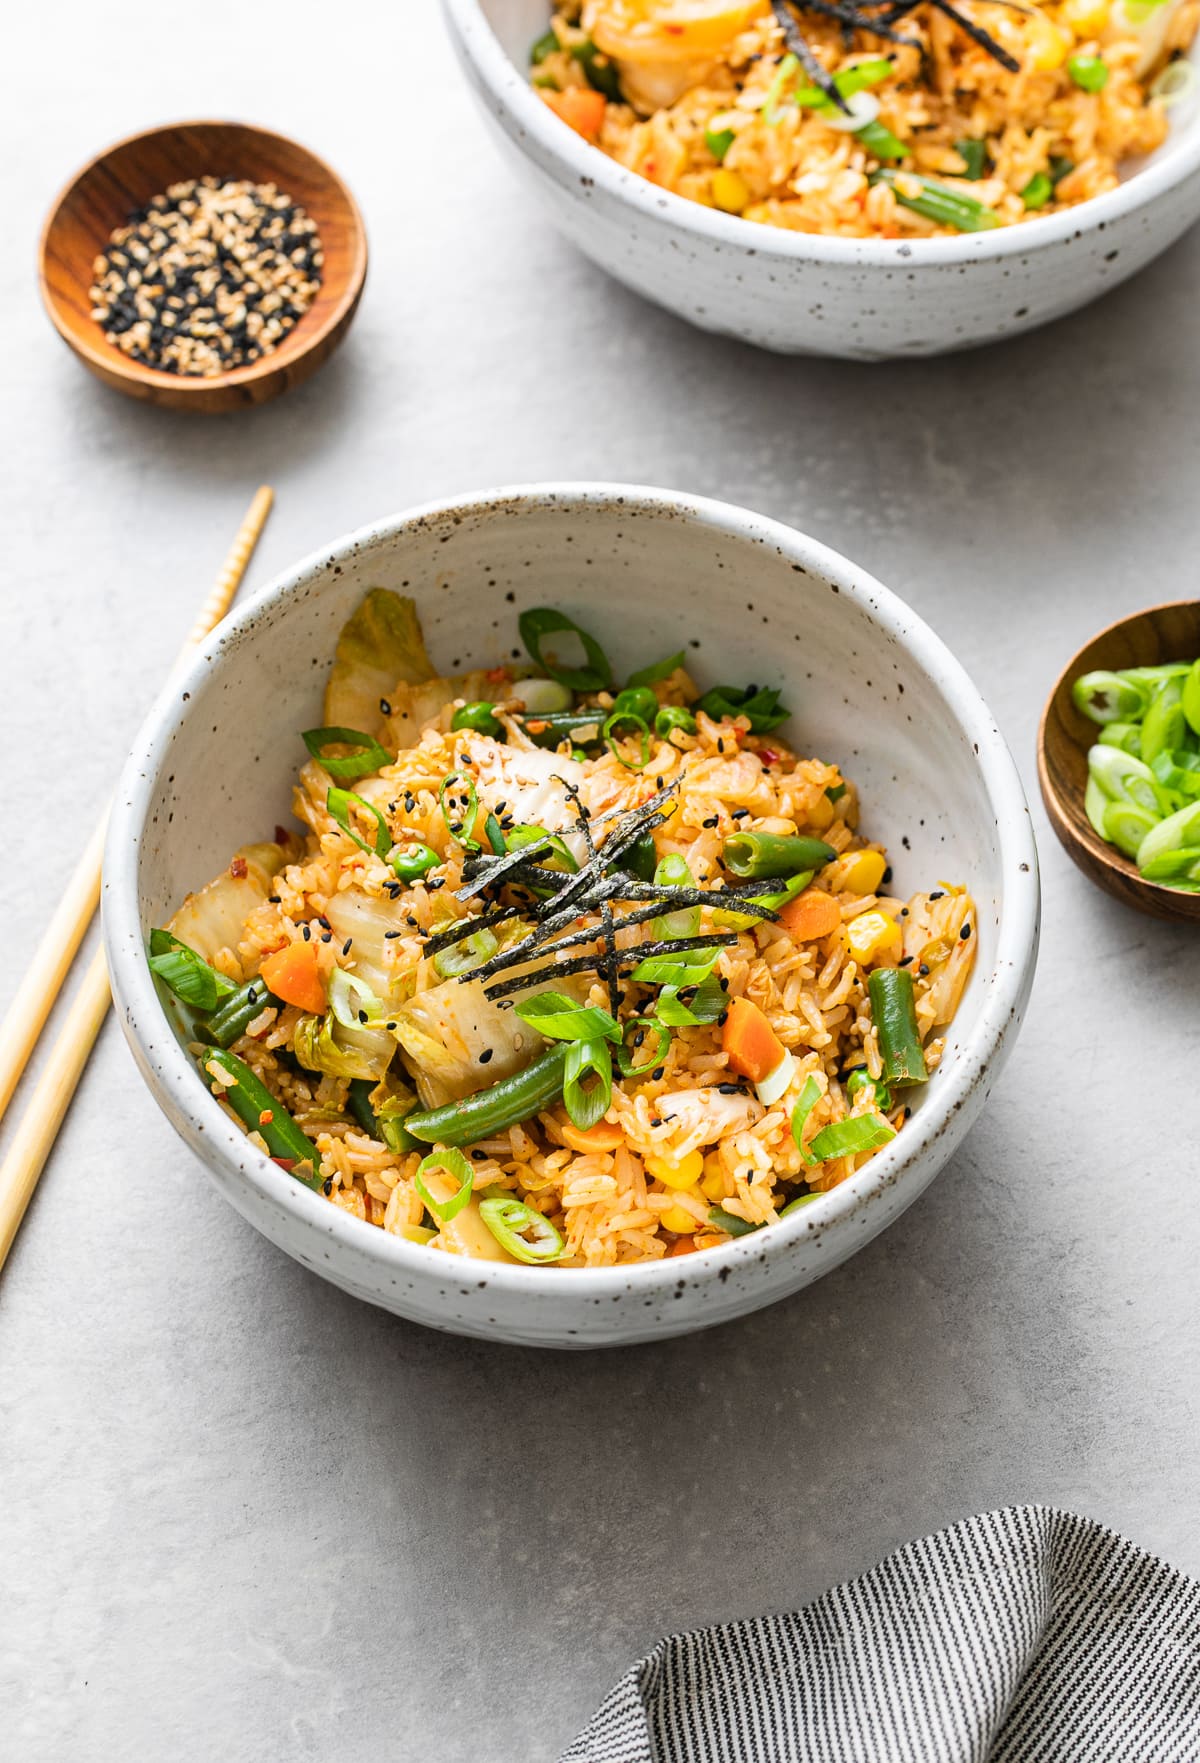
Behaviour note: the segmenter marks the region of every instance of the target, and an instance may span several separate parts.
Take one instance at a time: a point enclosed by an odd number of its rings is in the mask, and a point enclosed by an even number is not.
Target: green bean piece
[[[1028,181],[1020,193],[1026,211],[1037,211],[1046,205],[1054,195],[1054,185],[1047,172],[1039,171]]]
[[[822,841],[806,836],[784,836],[752,832],[734,834],[725,841],[722,859],[725,866],[738,878],[783,877],[822,867],[836,856],[834,849]]]
[[[419,1140],[454,1146],[469,1145],[519,1124],[562,1097],[564,1066],[569,1043],[560,1043],[519,1073],[473,1095],[429,1111],[412,1113],[405,1119],[406,1130]]]
[[[885,1081],[894,1088],[903,1088],[927,1081],[928,1073],[916,1017],[913,981],[909,970],[898,968],[876,968],[869,976],[868,990],[878,1037]]]
[[[531,46],[529,54],[531,66],[538,66],[547,59],[550,54],[557,52],[560,47],[557,35],[553,29],[548,29],[544,34],[535,40]]]
[[[576,710],[559,712],[529,713],[519,718],[523,730],[537,746],[549,749],[557,748],[564,739],[581,740],[585,742],[599,741],[600,733],[606,714],[603,710]],[[590,728],[594,731],[590,736],[582,732]]]
[[[647,833],[643,835],[627,848],[618,861],[619,867],[636,878],[649,883],[653,881],[658,859],[653,836]]]
[[[589,38],[571,48],[572,57],[582,66],[589,85],[611,102],[622,102],[623,96],[616,64],[599,50],[594,42]]]
[[[245,1033],[250,1023],[267,1005],[280,1005],[280,1000],[272,996],[261,977],[256,977],[243,985],[212,1013],[204,1027],[204,1036],[222,1048],[229,1048]]]
[[[400,1107],[406,1106],[399,1097],[390,1098],[378,1112],[369,1099],[376,1086],[375,1079],[353,1079],[350,1084],[347,1107],[356,1121],[371,1138],[383,1143],[396,1154],[421,1148],[421,1142],[407,1131],[405,1114],[388,1111],[394,1105]]]
[[[909,152],[907,145],[882,123],[873,119],[854,132],[856,137],[869,153],[879,160],[899,160],[905,158]]]
[[[654,730],[660,737],[669,738],[670,734],[677,729],[689,735],[696,733],[697,727],[695,716],[683,706],[664,706],[657,711],[654,718]]]
[[[261,1136],[267,1145],[271,1158],[284,1164],[295,1179],[315,1191],[321,1189],[318,1154],[315,1147],[280,1103],[246,1064],[226,1049],[215,1049],[202,1055],[200,1061],[203,1076],[210,1078],[209,1068],[214,1065],[235,1080],[231,1085],[216,1085],[213,1091],[227,1101],[244,1125]]]
[[[848,1076],[846,1087],[848,1097],[853,1102],[862,1090],[869,1090],[872,1094],[872,1098],[877,1109],[886,1114],[892,1107],[892,1099],[887,1084],[880,1079],[872,1079],[866,1067],[857,1067]]]
[[[964,161],[966,169],[962,175],[969,181],[978,181],[983,178],[987,159],[987,141],[981,138],[964,138],[955,142],[954,147]]]
[[[493,714],[491,703],[483,701],[471,701],[459,707],[452,716],[451,727],[452,731],[467,730],[487,735],[498,740],[503,740],[505,730]]]
[[[439,864],[441,860],[436,852],[425,843],[417,841],[394,853],[390,860],[391,866],[400,880],[410,882],[418,880]]]
[[[952,226],[963,232],[973,232],[992,229],[1002,224],[998,214],[975,199],[951,190],[927,178],[889,168],[882,168],[868,176],[869,184],[887,183],[901,204],[939,224]]]
[[[704,139],[706,148],[717,162],[723,161],[735,138],[735,132],[731,129],[715,130],[710,127],[705,132]]]
[[[718,1207],[714,1207],[709,1210],[708,1218],[711,1225],[732,1237],[741,1237],[764,1227],[759,1224],[751,1223]]]

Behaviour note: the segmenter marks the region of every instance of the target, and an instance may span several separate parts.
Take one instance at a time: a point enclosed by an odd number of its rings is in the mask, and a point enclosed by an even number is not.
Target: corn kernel
[[[672,1189],[681,1190],[693,1188],[703,1172],[704,1160],[700,1151],[691,1151],[679,1160],[657,1157],[646,1157],[645,1164],[647,1174]]]
[[[882,954],[898,952],[902,945],[902,934],[898,923],[882,911],[868,911],[851,920],[846,928],[847,943],[851,952],[860,963],[871,961]]]
[[[741,214],[749,202],[750,192],[745,180],[735,171],[720,167],[712,176],[712,200],[718,208],[731,214]]]
[[[1043,18],[1036,21],[1039,28],[1030,30],[1030,57],[1029,64],[1034,70],[1046,72],[1057,71],[1065,63],[1071,44],[1063,32]]]
[[[699,1227],[699,1221],[690,1211],[676,1204],[672,1206],[659,1215],[660,1226],[673,1233],[680,1235],[694,1233]],[[693,1194],[694,1198],[701,1199],[697,1189]]]
[[[841,887],[860,896],[874,894],[880,885],[887,867],[886,858],[879,852],[871,850],[860,850],[843,859],[839,869],[839,879]]]
[[[819,831],[823,831],[831,825],[835,815],[835,807],[823,791],[807,814],[807,824]]]
[[[719,1204],[726,1194],[726,1181],[724,1168],[720,1155],[711,1152],[704,1160],[704,1174],[700,1184],[704,1197],[714,1204]]]
[[[1100,38],[1108,26],[1110,15],[1109,0],[1065,0],[1062,12],[1063,19],[1079,41]]]

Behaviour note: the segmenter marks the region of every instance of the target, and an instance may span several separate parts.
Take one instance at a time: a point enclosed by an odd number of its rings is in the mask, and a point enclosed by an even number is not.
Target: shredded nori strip
[[[876,15],[880,23],[889,26],[910,15],[921,5],[930,4],[955,23],[967,36],[1011,73],[1019,73],[1020,65],[988,32],[971,20],[948,0],[896,0],[886,10]]]
[[[788,50],[796,56],[810,78],[844,114],[850,114],[846,101],[835,85],[833,79],[813,53],[801,32],[792,9],[793,0],[771,0],[772,10],[782,32]],[[795,4],[802,4],[804,0],[795,0]]]
[[[658,956],[668,956],[702,948],[715,950],[733,944],[736,940],[735,933],[705,933],[696,937],[642,943],[628,950],[616,952],[616,963],[621,970],[633,969],[644,960]],[[532,974],[520,976],[496,986],[485,986],[486,996],[495,1001],[522,990],[549,977],[596,970],[596,958],[586,956],[562,963],[549,962]],[[478,979],[480,970],[476,968],[470,977]]]

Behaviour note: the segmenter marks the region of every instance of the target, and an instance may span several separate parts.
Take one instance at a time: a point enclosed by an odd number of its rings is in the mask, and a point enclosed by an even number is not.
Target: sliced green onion
[[[1144,763],[1152,765],[1158,754],[1183,746],[1188,737],[1188,725],[1182,706],[1182,685],[1177,677],[1160,682],[1154,689],[1141,726],[1140,756]]]
[[[820,1085],[815,1077],[809,1076],[793,1109],[791,1121],[791,1134],[805,1164],[810,1167],[815,1166],[819,1160],[809,1151],[804,1142],[803,1133],[806,1123],[814,1108],[821,1098],[822,1092]]]
[[[715,721],[743,716],[748,718],[752,732],[761,734],[770,732],[788,720],[791,712],[779,705],[780,692],[776,689],[752,687],[740,688],[728,685],[719,685],[712,688],[699,699],[695,707]]]
[[[868,176],[868,184],[887,183],[901,204],[939,224],[951,226],[963,232],[973,232],[992,229],[1002,224],[1000,215],[976,200],[916,174],[885,168],[881,168]]]
[[[1098,93],[1107,85],[1110,75],[1110,69],[1102,56],[1088,53],[1075,53],[1067,59],[1067,71],[1076,86],[1089,93]]]
[[[514,1006],[515,1014],[547,1039],[566,1041],[602,1039],[619,1043],[622,1038],[621,1028],[608,1012],[596,1006],[582,1006],[568,996],[551,990],[520,998]]]
[[[793,1214],[822,1196],[818,1191],[806,1193],[795,1198],[785,1205],[779,1214],[781,1220]]]
[[[1141,727],[1138,723],[1117,721],[1104,725],[1098,737],[1099,744],[1114,746],[1132,754],[1137,757],[1141,757]]]
[[[359,731],[342,727],[327,726],[302,732],[302,738],[311,756],[317,760],[331,777],[340,782],[352,782],[391,764],[392,758],[374,737]],[[327,756],[325,749],[332,745],[345,745],[359,749],[355,753],[338,757]]]
[[[833,85],[841,97],[849,98],[880,83],[891,75],[894,70],[892,61],[884,58],[872,58],[843,69],[833,76]],[[814,85],[797,88],[792,101],[803,108],[836,109],[828,95],[822,88]]]
[[[667,986],[661,990],[655,1004],[655,1013],[658,1020],[671,1027],[697,1026],[714,1022],[723,1015],[728,1006],[727,995],[715,975],[711,975],[692,991],[683,987],[688,994],[685,1002],[679,987]]]
[[[1195,845],[1154,857],[1141,867],[1141,873],[1146,879],[1174,884],[1184,881],[1200,881],[1200,846]]]
[[[827,786],[824,792],[831,803],[836,803],[845,795],[847,786],[844,782],[840,782],[834,785]]]
[[[1020,192],[1023,203],[1027,211],[1037,211],[1053,198],[1054,186],[1047,172],[1038,171]]]
[[[605,720],[602,727],[602,736],[606,745],[615,758],[628,769],[639,771],[645,769],[650,760],[650,728],[641,717],[628,711],[614,710]],[[640,758],[635,762],[625,757],[618,745],[617,729],[620,725],[633,724],[640,744]]]
[[[764,1227],[760,1224],[751,1223],[718,1207],[714,1207],[709,1210],[708,1218],[709,1224],[735,1238],[749,1234]]]
[[[1169,750],[1160,752],[1155,756],[1151,767],[1157,780],[1169,791],[1189,802],[1200,796],[1200,754],[1184,750]]]
[[[470,848],[475,842],[473,836],[480,809],[477,789],[474,780],[469,775],[453,772],[444,779],[439,791],[439,806],[448,829],[463,847]],[[446,799],[447,793],[455,785],[465,786],[467,801],[466,810],[452,812],[447,807]]]
[[[577,873],[579,868],[578,862],[560,835],[550,833],[543,827],[532,824],[511,827],[507,836],[508,850],[514,851],[536,844],[544,844],[544,851],[537,853],[533,859],[542,867],[569,874]]]
[[[546,1264],[559,1259],[566,1249],[565,1241],[555,1225],[539,1211],[512,1196],[495,1196],[481,1200],[479,1210],[482,1220],[503,1249],[518,1260],[528,1264]]]
[[[1063,156],[1051,156],[1048,165],[1048,172],[1052,185],[1057,189],[1058,184],[1075,169],[1074,162]]]
[[[895,1130],[879,1115],[850,1117],[826,1126],[813,1139],[811,1148],[813,1156],[819,1161],[856,1154],[875,1149],[887,1143],[896,1136]]]
[[[1133,803],[1106,801],[1102,815],[1102,836],[1131,859],[1136,859],[1143,840],[1162,818]]]
[[[630,675],[627,683],[629,687],[650,687],[667,679],[675,672],[685,665],[685,653],[680,651],[658,662],[636,671]],[[732,131],[725,132],[732,141]]]
[[[571,711],[574,701],[574,694],[568,687],[552,679],[531,678],[515,681],[511,688],[511,697],[520,700],[524,707],[524,714],[533,717],[549,714],[558,714]]]
[[[698,935],[701,921],[701,909],[698,905],[667,913],[653,920],[652,934],[663,941]],[[661,859],[655,868],[654,883],[659,886],[695,887],[695,877],[683,856],[672,854]]]
[[[424,842],[416,841],[393,853],[390,859],[391,866],[398,878],[409,883],[418,880],[440,864],[441,860],[436,852]]]
[[[721,861],[739,879],[786,877],[806,871],[814,871],[833,860],[836,854],[833,848],[821,840],[799,835],[783,836],[755,832],[743,833],[738,832],[725,839]]]
[[[463,704],[453,714],[451,721],[451,731],[470,730],[503,741],[504,729],[495,717],[490,702],[475,701]]]
[[[480,966],[498,952],[499,944],[491,929],[484,928],[466,935],[448,947],[441,949],[433,958],[434,968],[442,978],[460,978]]]
[[[677,729],[689,735],[696,733],[697,727],[696,720],[691,711],[681,706],[664,706],[657,711],[654,720],[654,730],[660,737],[669,738],[671,733]]]
[[[534,608],[521,613],[518,623],[521,639],[536,664],[552,679],[576,691],[588,692],[609,689],[612,683],[612,669],[607,657],[598,642],[561,611],[551,608]],[[586,666],[574,668],[547,661],[541,649],[544,638],[558,632],[569,633],[581,642],[586,658]]]
[[[772,127],[778,122],[781,102],[784,91],[790,80],[798,74],[800,63],[793,53],[789,53],[784,56],[779,65],[762,107],[762,114],[766,123]]]
[[[782,889],[749,897],[746,903],[760,905],[776,913],[806,888],[813,879],[814,871],[809,870],[790,877]],[[724,928],[751,929],[764,921],[758,915],[719,909],[713,912],[713,924]]]
[[[593,1039],[573,1041],[568,1044],[563,1071],[563,1098],[568,1116],[578,1129],[585,1131],[595,1125],[605,1114],[612,1100],[612,1066],[607,1039],[598,1037]]]
[[[626,688],[615,696],[612,714],[622,713],[636,717],[648,724],[652,722],[658,710],[658,700],[650,687],[634,685]]]
[[[867,151],[879,160],[899,160],[907,156],[909,149],[885,124],[873,119],[854,131],[857,138]]]
[[[560,47],[559,39],[553,29],[548,29],[545,33],[534,41],[529,52],[530,65],[539,66],[552,54],[558,51]]]
[[[384,1016],[384,1006],[371,988],[360,976],[336,966],[330,975],[328,986],[328,995],[330,1007],[337,1022],[348,1029],[362,1026],[364,1016],[368,1022],[378,1021]]]
[[[1155,814],[1161,814],[1165,807],[1163,794],[1150,768],[1140,759],[1120,749],[1098,744],[1089,749],[1088,758],[1089,777],[1110,801],[1130,802]]]
[[[641,984],[682,987],[701,984],[711,973],[719,956],[720,948],[705,944],[693,950],[666,956],[651,956],[639,963],[630,974],[631,979]]]
[[[980,181],[984,175],[987,158],[987,143],[985,139],[977,138],[965,138],[954,142],[954,148],[965,162],[964,178],[970,181]]]
[[[623,854],[619,861],[621,867],[636,878],[648,882],[653,880],[657,862],[657,853],[653,835],[648,833],[638,838]]]
[[[327,792],[326,804],[328,811],[339,827],[362,850],[385,859],[392,848],[392,839],[386,818],[376,806],[354,792],[335,786]],[[375,821],[374,841],[365,840],[355,829],[350,819],[351,806],[357,807]]]
[[[151,931],[149,941],[149,967],[178,998],[198,1011],[209,1012],[239,991],[236,983],[204,961],[197,952],[165,930],[156,928]],[[261,989],[265,1000],[266,989],[263,983]]]
[[[1103,725],[1113,722],[1140,719],[1148,701],[1148,690],[1113,671],[1097,670],[1083,675],[1076,679],[1072,687],[1072,696],[1076,709],[1091,721]]]
[[[1135,857],[1140,869],[1162,856],[1200,845],[1200,803],[1192,803],[1161,820],[1146,835]]]
[[[473,1187],[473,1169],[462,1152],[458,1148],[443,1146],[423,1157],[413,1177],[414,1187],[428,1210],[442,1223],[449,1222],[462,1211],[471,1199]],[[436,1201],[425,1184],[424,1176],[435,1170],[444,1171],[459,1184],[454,1194],[446,1201]]]
[[[731,129],[715,130],[710,128],[705,131],[704,138],[705,145],[712,157],[722,163],[735,138],[735,132]]]
[[[484,828],[489,847],[494,855],[507,855],[507,844],[503,830],[498,819],[494,813],[489,811],[485,819]]]
[[[1156,77],[1149,89],[1149,98],[1158,100],[1165,108],[1171,108],[1181,103],[1190,93],[1195,84],[1196,76],[1195,68],[1187,59],[1180,57],[1169,62]]]
[[[670,1036],[668,1029],[663,1023],[653,1018],[642,1016],[628,1019],[623,1026],[622,1040],[615,1050],[618,1068],[622,1077],[636,1079],[647,1075],[663,1063],[669,1050]],[[629,1031],[641,1032],[655,1037],[655,1051],[642,1064],[634,1064],[635,1050],[631,1050],[628,1044]]]

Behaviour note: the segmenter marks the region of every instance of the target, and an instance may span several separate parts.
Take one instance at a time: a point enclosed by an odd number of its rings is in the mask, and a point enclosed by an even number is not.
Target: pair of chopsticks
[[[110,1005],[112,995],[102,946],[93,956],[0,1168],[0,1269],[6,1259]],[[5,1112],[100,901],[102,858],[107,820],[107,809],[93,834],[0,1028],[0,1118]],[[273,491],[265,485],[257,490],[216,581],[197,617],[178,660],[182,663],[224,617],[234,598],[272,507]]]

